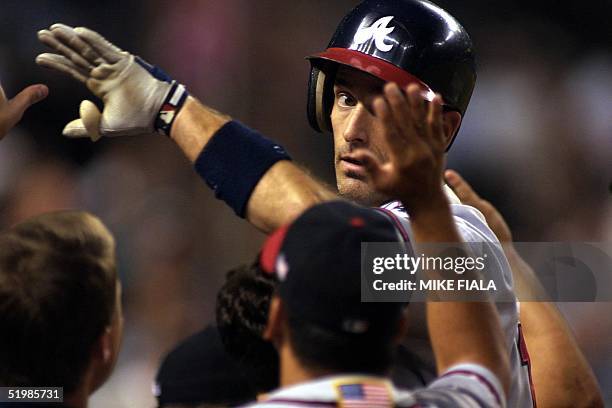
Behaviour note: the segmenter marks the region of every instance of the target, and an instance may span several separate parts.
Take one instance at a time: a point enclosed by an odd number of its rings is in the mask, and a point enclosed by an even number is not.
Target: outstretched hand
[[[372,185],[378,191],[390,197],[400,199],[410,212],[444,199],[442,188],[442,176],[446,143],[443,126],[442,107],[442,98],[437,94],[426,107],[419,85],[411,84],[403,92],[396,83],[388,83],[384,88],[384,94],[374,99],[372,106],[374,114],[383,124],[385,139],[389,147],[389,161],[383,163],[368,150],[362,149],[355,152],[356,158],[364,163]]]
[[[17,124],[21,119],[24,113],[29,107],[45,98],[48,94],[48,88],[44,85],[39,84],[29,86],[24,89],[13,98],[8,101],[6,97],[1,85],[0,86],[0,140],[7,134],[9,130]]]
[[[68,137],[89,137],[93,142],[104,136],[121,136],[150,134],[156,131],[167,134],[171,124],[187,95],[185,88],[173,81],[164,72],[114,45],[96,32],[84,27],[75,28],[62,24],[54,24],[49,28],[38,32],[39,40],[54,51],[50,53],[44,53],[37,56],[36,61],[39,65],[71,76],[78,81],[84,83],[90,91],[105,103],[102,113],[92,101],[85,100],[81,103],[79,111],[80,117],[67,124],[62,133]]]

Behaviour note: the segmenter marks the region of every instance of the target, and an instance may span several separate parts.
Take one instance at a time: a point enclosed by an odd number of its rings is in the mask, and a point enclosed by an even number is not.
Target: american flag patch
[[[351,384],[339,384],[337,387],[339,394],[339,406],[345,408],[351,408],[355,407],[362,408],[388,408],[393,406],[389,388],[383,383],[353,383]]]

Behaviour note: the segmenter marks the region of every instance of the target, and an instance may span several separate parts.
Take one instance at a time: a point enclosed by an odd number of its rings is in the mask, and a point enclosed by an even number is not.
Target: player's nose
[[[351,112],[347,118],[348,122],[343,133],[343,138],[349,143],[359,145],[367,145],[369,141],[368,134],[370,127],[370,125],[374,117],[365,107],[362,103],[359,103]]]

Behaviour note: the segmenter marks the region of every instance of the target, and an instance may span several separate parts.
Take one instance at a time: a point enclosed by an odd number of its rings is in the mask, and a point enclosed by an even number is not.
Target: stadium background
[[[313,173],[333,185],[331,138],[313,133],[304,118],[308,64],[303,57],[324,48],[342,15],[358,2],[345,0],[250,1],[246,0],[125,0],[121,1],[3,0],[0,10],[0,80],[9,96],[31,83],[42,82],[50,85],[50,98],[30,109],[19,126],[0,145],[0,226],[5,227],[34,214],[60,208],[84,208],[100,216],[117,236],[126,315],[126,332],[119,364],[110,382],[94,396],[92,407],[152,407],[151,383],[160,358],[176,342],[212,320],[215,294],[229,268],[252,260],[264,236],[239,219],[204,186],[174,144],[160,136],[105,140],[95,143],[63,139],[62,126],[76,117],[80,100],[91,96],[71,79],[37,68],[32,59],[45,48],[36,40],[36,31],[58,21],[92,27],[120,46],[165,69],[205,103],[229,114],[282,142],[298,162],[306,164]],[[478,55],[479,79],[459,137],[450,152],[449,166],[460,171],[481,194],[498,206],[507,218],[518,241],[612,241],[612,204],[610,197],[612,142],[612,41],[608,20],[612,13],[611,1],[557,3],[553,0],[504,2],[441,0],[437,3],[456,16],[472,35]],[[561,306],[596,373],[608,402],[612,404],[612,310],[610,303],[568,303]]]

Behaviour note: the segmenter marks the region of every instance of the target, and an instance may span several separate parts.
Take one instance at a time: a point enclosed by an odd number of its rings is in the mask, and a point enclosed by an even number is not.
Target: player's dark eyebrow
[[[358,89],[371,93],[381,93],[385,82],[379,79],[374,77],[366,74],[356,78],[353,78],[354,74],[340,71],[335,79],[334,85],[346,88],[353,91],[357,91]]]
[[[341,76],[337,76],[335,80],[335,85],[345,87],[350,87],[350,85],[348,81],[342,77]]]

